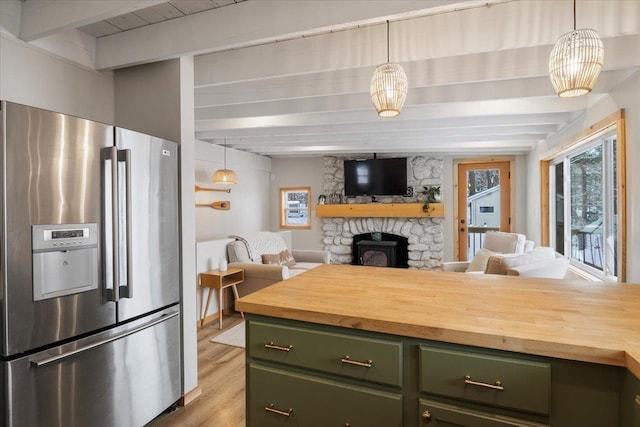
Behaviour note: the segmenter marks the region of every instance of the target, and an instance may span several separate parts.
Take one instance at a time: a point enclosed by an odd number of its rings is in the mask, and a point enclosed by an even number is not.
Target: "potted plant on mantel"
[[[428,213],[436,208],[430,207],[430,203],[435,203],[439,201],[440,191],[440,186],[424,186],[422,190],[418,192],[423,195],[423,204],[422,211]]]

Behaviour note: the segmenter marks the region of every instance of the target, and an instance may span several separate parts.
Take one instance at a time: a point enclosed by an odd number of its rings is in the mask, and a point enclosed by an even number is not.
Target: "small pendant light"
[[[389,62],[389,20],[387,20],[387,63],[378,66],[375,70],[370,83],[370,95],[375,108],[380,117],[390,118],[398,116],[406,99],[408,88],[408,84],[407,77],[401,65]]]
[[[226,152],[227,148],[226,139],[225,137],[224,144],[224,169],[220,169],[215,171],[212,177],[212,182],[219,184],[237,184],[237,177],[236,173],[232,170],[227,169],[226,164]]]
[[[551,82],[559,97],[577,97],[591,92],[603,66],[604,51],[603,44],[597,32],[592,29],[582,29],[576,30],[576,4],[574,0],[574,23],[573,30],[561,36],[555,44],[549,58],[549,70]]]

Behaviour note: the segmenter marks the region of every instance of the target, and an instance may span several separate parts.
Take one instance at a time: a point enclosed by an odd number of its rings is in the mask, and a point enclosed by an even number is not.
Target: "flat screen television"
[[[407,191],[407,158],[390,158],[388,159],[348,160],[344,160],[345,196],[350,197],[362,195],[374,196],[395,195],[404,195]]]

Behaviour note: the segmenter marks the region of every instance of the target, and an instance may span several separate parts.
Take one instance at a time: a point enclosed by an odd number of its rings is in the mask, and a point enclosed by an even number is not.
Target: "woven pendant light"
[[[380,117],[390,118],[398,116],[406,99],[408,88],[408,84],[407,77],[401,65],[389,62],[389,22],[387,19],[387,63],[381,65],[376,68],[372,77],[370,85],[370,95],[375,108]]]
[[[576,21],[575,0],[574,1],[574,30],[562,35],[555,44],[549,58],[549,73],[552,84],[557,94],[562,97],[576,97],[590,93],[603,67],[604,51],[603,44],[597,32],[592,29],[582,29],[576,30]]]
[[[233,170],[227,169],[226,164],[226,148],[227,150],[226,138],[224,141],[224,169],[220,169],[215,171],[212,177],[212,182],[219,184],[237,184],[237,175]]]

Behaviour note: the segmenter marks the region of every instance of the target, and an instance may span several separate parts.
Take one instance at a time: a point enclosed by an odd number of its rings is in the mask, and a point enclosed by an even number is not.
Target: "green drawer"
[[[402,409],[403,402],[401,394],[380,391],[365,387],[349,385],[308,375],[299,374],[251,363],[248,370],[247,409],[247,427],[291,426],[310,427],[343,426],[362,427],[381,426],[390,427],[402,425]]]
[[[424,399],[420,399],[420,404],[419,425],[432,425],[435,427],[550,427],[546,424],[541,424],[519,419],[472,410],[463,407],[445,404]]]
[[[402,383],[402,342],[353,336],[352,335],[282,325],[259,321],[249,321],[247,343],[248,357],[256,358],[348,377],[400,387]]]
[[[534,362],[512,358],[500,357],[443,349],[422,345],[420,349],[420,391],[460,399],[547,415],[550,409],[550,393],[551,373],[550,364]]]

